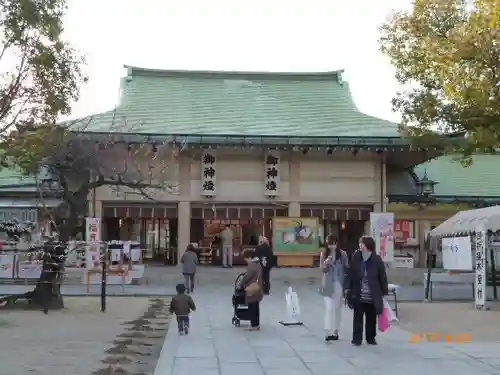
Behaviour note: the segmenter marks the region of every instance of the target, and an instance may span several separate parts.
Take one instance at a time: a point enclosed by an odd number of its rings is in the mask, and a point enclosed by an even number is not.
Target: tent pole
[[[427,277],[425,289],[425,301],[429,301],[430,289],[431,285],[432,267],[432,257],[431,248],[433,244],[433,238],[431,237],[429,241],[429,246],[427,250]]]

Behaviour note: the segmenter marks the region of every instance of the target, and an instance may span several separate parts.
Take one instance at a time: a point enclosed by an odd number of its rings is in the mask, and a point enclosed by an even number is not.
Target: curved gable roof
[[[342,81],[342,71],[311,73],[229,72],[162,70],[127,67],[128,75],[122,79],[122,92],[120,105],[114,110],[95,116],[87,127],[87,131],[108,131],[113,122],[116,128],[125,121],[134,133],[210,135],[241,135],[314,136],[336,137],[341,136],[370,136],[399,137],[397,124],[367,115],[359,111],[353,101],[348,84]]]

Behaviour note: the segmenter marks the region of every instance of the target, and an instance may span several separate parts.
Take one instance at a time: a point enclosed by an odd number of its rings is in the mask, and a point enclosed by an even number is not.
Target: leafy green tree
[[[442,146],[448,151],[459,152],[465,159],[475,152],[491,152],[500,147],[500,0],[414,0],[412,10],[395,12],[381,28],[380,46],[383,53],[388,56],[395,67],[397,80],[408,89],[398,93],[393,100],[393,109],[402,114],[402,130],[416,146],[425,147],[432,143]],[[468,142],[445,144],[435,136],[439,133],[451,134],[464,133]]]
[[[32,175],[38,172],[47,151],[57,142],[66,138],[67,128],[56,127],[56,122],[63,116],[70,115],[72,103],[79,99],[79,86],[87,80],[82,70],[84,60],[63,38],[63,18],[67,10],[67,0],[0,0],[0,163],[3,168],[19,167],[26,174]]]
[[[67,9],[67,0],[0,0],[0,68],[4,71],[0,71],[0,133],[3,137],[21,126],[43,126],[54,124],[61,115],[69,115],[71,111],[71,104],[79,98],[79,84],[87,79],[82,73],[81,67],[83,62],[82,57],[62,39],[63,25],[62,19]]]

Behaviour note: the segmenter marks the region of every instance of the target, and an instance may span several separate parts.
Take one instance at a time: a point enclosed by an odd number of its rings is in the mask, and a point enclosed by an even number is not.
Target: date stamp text
[[[409,342],[413,344],[432,343],[437,343],[460,344],[467,344],[471,342],[471,334],[453,334],[434,332],[430,332],[428,333],[416,333],[411,335]]]

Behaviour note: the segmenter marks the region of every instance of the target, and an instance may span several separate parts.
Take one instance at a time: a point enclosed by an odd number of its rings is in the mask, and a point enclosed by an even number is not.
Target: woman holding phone
[[[323,254],[322,269],[323,273],[322,286],[322,294],[324,298],[325,314],[324,320],[325,338],[326,342],[339,340],[339,334],[343,304],[343,297],[344,293],[343,289],[344,279],[348,265],[348,258],[346,253],[339,248],[337,238],[330,234],[327,239],[327,245]]]

